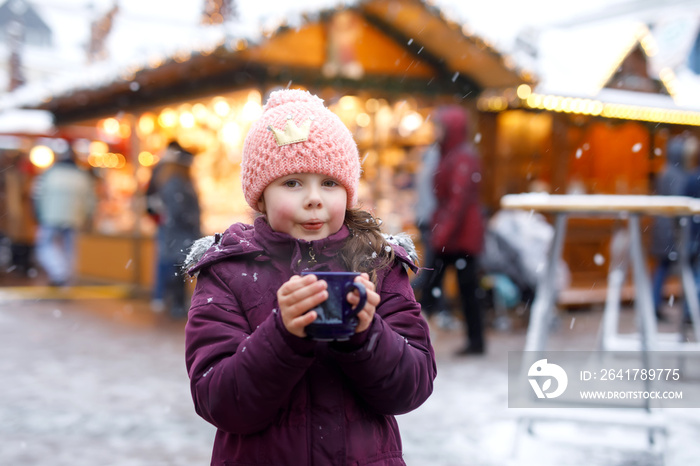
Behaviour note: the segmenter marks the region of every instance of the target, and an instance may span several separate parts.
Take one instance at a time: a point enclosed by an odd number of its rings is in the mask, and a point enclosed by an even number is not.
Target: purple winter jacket
[[[296,337],[284,328],[277,307],[277,289],[292,276],[306,270],[342,270],[336,252],[349,235],[347,227],[323,240],[308,242],[272,230],[262,216],[253,225],[233,224],[189,271],[198,276],[186,329],[186,361],[196,413],[217,427],[211,465],[403,465],[401,439],[394,415],[410,412],[422,404],[432,392],[436,366],[427,325],[415,300],[405,266],[414,267],[402,247],[394,246],[397,260],[393,267],[379,273],[377,291],[382,298],[370,328],[345,342],[317,342]],[[317,263],[309,263],[312,251]]]

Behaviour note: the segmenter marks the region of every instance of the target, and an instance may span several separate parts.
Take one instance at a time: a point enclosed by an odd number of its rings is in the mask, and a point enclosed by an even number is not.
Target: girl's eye
[[[296,180],[287,180],[284,182],[284,186],[291,188],[297,187],[301,184]]]
[[[338,186],[338,183],[336,181],[328,179],[330,180],[324,180],[323,185],[325,187],[333,187]]]

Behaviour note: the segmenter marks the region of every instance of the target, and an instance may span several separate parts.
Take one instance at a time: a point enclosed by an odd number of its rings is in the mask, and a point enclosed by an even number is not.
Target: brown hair
[[[350,230],[350,236],[340,251],[340,257],[348,270],[368,273],[372,282],[377,283],[377,271],[390,267],[394,261],[394,251],[382,234],[380,228],[381,220],[374,218],[371,213],[360,209],[355,208],[346,210],[345,223]]]

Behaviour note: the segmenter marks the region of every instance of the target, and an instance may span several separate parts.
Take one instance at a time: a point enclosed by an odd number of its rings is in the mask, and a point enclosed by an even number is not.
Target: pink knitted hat
[[[265,188],[275,179],[294,173],[316,173],[330,176],[338,180],[347,191],[347,207],[353,207],[357,201],[357,190],[361,171],[357,147],[351,133],[338,117],[323,105],[323,100],[304,90],[281,90],[272,92],[264,107],[262,117],[253,124],[244,141],[241,169],[243,191],[247,202],[255,211],[259,210],[257,205]]]

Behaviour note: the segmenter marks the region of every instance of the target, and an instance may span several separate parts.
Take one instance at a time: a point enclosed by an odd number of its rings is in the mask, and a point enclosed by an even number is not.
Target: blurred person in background
[[[484,225],[480,200],[481,163],[474,147],[469,141],[470,123],[467,111],[456,105],[438,107],[434,118],[441,157],[433,180],[436,194],[436,207],[432,217],[432,232],[431,245],[435,256],[434,269],[421,294],[421,304],[427,313],[434,311],[442,292],[442,284],[445,271],[448,266],[453,266],[456,270],[458,285],[467,333],[466,345],[458,351],[457,355],[482,354],[485,349],[482,309],[478,295],[479,290],[478,257],[482,250],[484,241]]]
[[[32,198],[32,183],[36,169],[23,152],[19,151],[2,151],[0,158],[0,199],[4,199],[4,211],[0,218],[0,265],[6,273],[15,272],[27,277],[36,277],[33,254],[36,238],[37,227]]]
[[[60,148],[55,151],[56,162],[35,180],[32,193],[32,199],[38,226],[36,241],[36,256],[39,263],[46,272],[51,286],[65,286],[71,284],[74,278],[75,248],[77,231],[86,227],[95,210],[96,202],[95,186],[91,175],[76,164],[75,153],[67,142],[63,141]]]
[[[436,207],[435,187],[433,181],[440,158],[440,145],[436,142],[425,148],[422,157],[422,166],[417,175],[416,183],[417,199],[415,209],[416,225],[420,233],[421,242],[423,246],[420,264],[421,268],[418,274],[412,282],[412,287],[421,292],[426,292],[425,288],[435,270],[434,263],[434,253],[431,243],[433,223],[432,225],[432,217]],[[432,294],[437,294],[435,305],[430,310],[424,309],[426,318],[437,315],[437,325],[442,328],[453,328],[457,325],[447,304],[441,290],[429,290]]]
[[[201,236],[200,223],[200,206],[194,184],[190,174],[190,169],[194,159],[194,155],[180,146],[177,142],[171,142],[166,149],[162,158],[154,170],[147,191],[147,206],[149,214],[155,219],[158,229],[156,239],[157,254],[155,279],[152,305],[154,310],[159,312],[167,309],[172,318],[181,318],[187,316],[186,292],[187,285],[180,274],[180,268],[186,256],[185,251]]]
[[[686,135],[683,142],[683,152],[686,161],[696,166],[688,176],[683,194],[695,198],[700,198],[700,166],[699,162],[700,154],[700,141],[693,135]],[[689,252],[689,257],[695,278],[696,285],[700,291],[700,215],[695,215],[689,218],[691,219],[688,244]],[[683,322],[690,325],[691,319],[689,309],[686,302],[684,309]]]
[[[158,174],[161,168],[167,163],[176,160],[178,152],[183,150],[181,146],[175,141],[171,141],[165,148],[160,155],[160,160],[153,168],[150,180],[146,189],[146,207],[147,213],[154,223],[156,227],[156,245],[155,258],[154,279],[151,298],[151,306],[154,311],[161,312],[165,309],[164,298],[165,280],[166,276],[171,272],[171,264],[167,261],[161,261],[157,248],[158,244],[163,243],[163,235],[165,230],[161,227],[161,223],[164,219],[163,214],[163,203],[160,197],[157,181],[159,177]]]
[[[678,219],[673,217],[655,216],[652,225],[650,251],[655,263],[652,281],[652,290],[656,316],[658,321],[665,321],[666,317],[662,311],[663,287],[672,269],[677,263],[679,258],[680,232],[678,226]],[[659,174],[654,183],[654,194],[664,196],[680,196],[685,194],[688,176],[688,163],[684,155],[684,137],[674,136],[668,141],[665,166]]]

